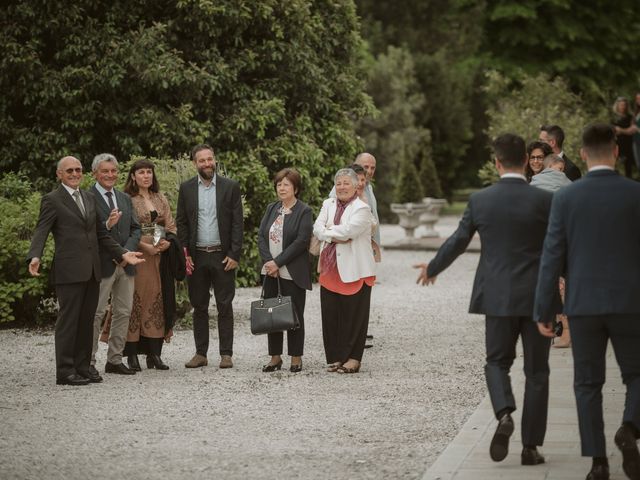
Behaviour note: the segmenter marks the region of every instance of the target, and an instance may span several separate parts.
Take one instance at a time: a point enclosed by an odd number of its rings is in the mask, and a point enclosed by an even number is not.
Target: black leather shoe
[[[160,356],[156,355],[147,355],[146,360],[147,368],[152,369],[154,368],[160,370],[168,370],[169,366],[165,364],[162,360]]]
[[[490,449],[490,456],[493,461],[499,462],[505,459],[508,454],[509,443],[509,439],[514,430],[514,423],[509,413],[505,413],[500,419],[494,435],[491,442]]]
[[[88,379],[90,383],[100,383],[104,380],[103,379],[100,375],[94,367],[94,373],[92,373],[89,368],[87,371],[78,372],[78,374]]]
[[[298,364],[292,364],[290,367],[290,372],[295,373],[301,372],[302,370],[302,363]]]
[[[616,445],[620,450],[622,454],[623,460],[622,466],[625,473],[630,480],[640,480],[640,455],[636,440],[636,434],[632,426],[625,424],[623,424],[616,433],[614,439]]]
[[[99,377],[99,373],[98,371],[95,367],[94,365],[90,365],[88,370],[90,375],[94,376],[98,375]]]
[[[137,355],[129,355],[127,358],[128,367],[132,370],[141,372],[142,371]]]
[[[89,379],[84,377],[77,374],[72,374],[68,376],[63,378],[59,378],[55,381],[57,385],[69,385],[76,386],[87,385],[90,383]]]
[[[610,480],[609,468],[607,465],[594,465],[588,474],[585,480]]]
[[[105,365],[105,373],[110,373],[126,375],[134,375],[136,372],[128,367],[122,363],[118,364],[113,364],[108,361]]]
[[[262,372],[270,372],[277,371],[281,370],[283,363],[281,359],[278,363],[274,364],[268,364],[263,366],[262,368]]]
[[[537,450],[537,448],[532,448],[524,447],[521,454],[521,465],[536,465],[545,463],[545,458]]]

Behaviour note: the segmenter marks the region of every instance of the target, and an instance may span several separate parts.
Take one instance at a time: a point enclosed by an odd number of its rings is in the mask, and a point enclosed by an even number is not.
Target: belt
[[[211,246],[196,246],[196,250],[209,253],[214,252],[222,252],[222,245],[213,245]]]

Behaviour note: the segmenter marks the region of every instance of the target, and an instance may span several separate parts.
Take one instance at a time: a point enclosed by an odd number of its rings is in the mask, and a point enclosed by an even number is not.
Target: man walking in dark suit
[[[232,302],[235,295],[235,273],[241,254],[243,230],[242,204],[239,183],[216,174],[216,163],[213,150],[209,145],[201,144],[192,148],[191,157],[198,172],[197,176],[180,184],[177,211],[178,238],[186,250],[187,272],[192,271],[188,279],[189,298],[194,310],[193,317],[196,352],[192,359],[184,365],[189,369],[208,365],[207,355],[209,343],[209,317],[210,289],[213,285],[218,317],[219,347],[221,358],[219,368],[231,368],[233,351],[233,315]]]
[[[590,170],[583,179],[556,192],[551,209],[548,232],[545,240],[536,294],[534,317],[543,335],[553,336],[551,319],[560,311],[560,305],[553,301],[560,274],[566,276],[566,287],[564,311],[570,323],[574,364],[574,386],[583,456],[593,457],[592,469],[587,476],[587,480],[605,480],[609,478],[604,432],[601,389],[605,381],[605,359],[607,344],[610,339],[627,390],[622,425],[614,436],[615,443],[622,451],[624,471],[630,479],[640,480],[640,457],[636,441],[640,431],[640,184],[620,176],[614,170],[618,150],[614,128],[606,124],[595,124],[584,129],[581,155]]]
[[[490,456],[495,461],[502,461],[508,454],[509,439],[515,428],[510,413],[517,409],[508,374],[514,360],[518,336],[522,339],[526,380],[521,427],[523,448],[521,456],[521,465],[534,465],[544,463],[544,458],[536,448],[543,444],[547,419],[550,340],[540,335],[532,319],[534,295],[540,255],[547,225],[552,193],[529,186],[523,174],[527,160],[524,139],[511,134],[503,134],[494,141],[495,164],[501,176],[498,183],[472,195],[456,232],[444,243],[430,263],[414,265],[422,270],[417,282],[427,286],[464,251],[477,230],[481,241],[481,252],[471,298],[470,313],[486,314],[486,356],[485,375],[492,404],[498,423],[490,448]]]
[[[95,367],[101,326],[110,298],[111,300],[111,323],[109,331],[107,359],[105,373],[132,375],[136,373],[122,362],[122,354],[125,346],[133,300],[135,266],[118,263],[106,250],[100,249],[100,258],[102,277],[97,308],[94,320],[93,343],[90,372],[98,373]],[[129,195],[114,188],[118,178],[118,160],[108,152],[96,156],[91,166],[96,182],[91,190],[96,199],[96,209],[97,221],[105,226],[112,238],[125,249],[131,251],[137,250],[141,235],[140,226],[135,216]]]
[[[552,125],[546,126],[542,125],[540,129],[539,140],[549,145],[552,149],[553,153],[561,157],[564,161],[564,173],[572,182],[582,177],[580,170],[569,158],[563,151],[563,145],[565,136],[562,128],[557,125]]]
[[[110,237],[104,225],[96,221],[95,199],[93,195],[78,188],[82,179],[82,165],[78,159],[69,156],[61,159],[57,166],[57,176],[62,183],[60,187],[42,198],[39,217],[28,254],[29,272],[33,277],[39,275],[40,260],[49,232],[53,233],[55,249],[52,271],[59,307],[55,331],[57,384],[80,385],[102,381],[100,375],[89,372],[91,353],[93,323],[98,297],[101,277],[98,244],[119,261],[135,265],[143,261],[137,252],[128,252]]]

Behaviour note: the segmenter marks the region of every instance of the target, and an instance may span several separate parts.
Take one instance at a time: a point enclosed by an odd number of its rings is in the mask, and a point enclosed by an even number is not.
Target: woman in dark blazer
[[[311,272],[308,251],[313,225],[312,209],[298,198],[301,190],[301,176],[295,169],[285,168],[277,173],[273,182],[279,200],[268,205],[261,222],[258,238],[259,252],[264,263],[261,273],[266,299],[277,296],[279,278],[282,295],[292,296],[292,302],[300,323],[300,328],[287,331],[288,353],[291,357],[290,372],[301,372],[304,338],[304,312],[306,297],[306,290],[311,290]],[[261,369],[266,373],[282,369],[283,332],[268,334],[268,348],[272,360]]]

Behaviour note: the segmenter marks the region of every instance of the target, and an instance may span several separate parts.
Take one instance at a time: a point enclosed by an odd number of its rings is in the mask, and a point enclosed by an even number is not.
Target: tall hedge
[[[69,153],[79,157],[87,171],[94,154],[109,151],[125,162],[133,155],[175,159],[203,140],[212,144],[228,175],[240,182],[245,204],[245,245],[239,280],[241,286],[255,281],[258,264],[255,242],[256,230],[267,203],[276,198],[269,179],[284,166],[297,166],[304,178],[303,200],[317,207],[330,189],[330,179],[337,168],[351,162],[360,147],[352,123],[374,109],[364,89],[360,58],[364,50],[353,0],[155,0],[59,0],[10,0],[0,5],[0,91],[0,170],[23,172],[43,193],[52,189],[56,160]]]

